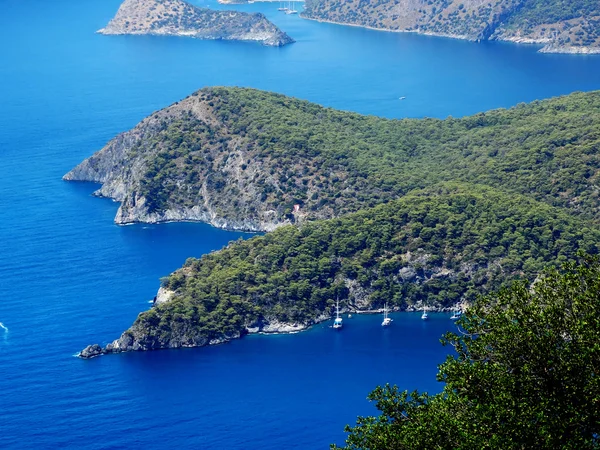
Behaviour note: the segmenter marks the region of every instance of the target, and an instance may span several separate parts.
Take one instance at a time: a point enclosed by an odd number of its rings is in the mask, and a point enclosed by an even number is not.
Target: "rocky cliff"
[[[272,158],[262,158],[251,140],[231,131],[219,115],[216,104],[221,99],[212,89],[206,89],[151,115],[131,130],[121,134],[112,140],[101,150],[66,174],[62,179],[70,181],[93,181],[103,185],[94,195],[109,198],[122,203],[115,218],[117,224],[127,224],[137,222],[154,223],[172,221],[201,221],[220,228],[251,231],[270,231],[280,226],[302,219],[303,213],[287,206],[291,202],[278,202],[273,196],[264,194],[278,190],[278,177],[272,172]]]
[[[473,40],[501,40],[522,43],[543,44],[542,52],[569,53],[600,53],[600,3],[594,0],[576,0],[569,2],[554,0],[436,0],[425,2],[418,0],[380,0],[367,2],[359,0],[308,0],[302,16],[306,18],[394,31],[413,32]]]
[[[185,36],[204,39],[253,41],[272,46],[281,46],[294,42],[289,36],[280,30],[261,14],[251,14],[234,11],[221,11],[199,8],[181,0],[125,0],[120,7],[115,17],[99,33],[107,35],[142,34]]]

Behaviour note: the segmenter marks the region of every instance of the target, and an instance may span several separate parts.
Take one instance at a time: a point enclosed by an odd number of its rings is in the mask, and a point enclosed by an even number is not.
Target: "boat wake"
[[[1,321],[0,323],[0,334],[4,335],[3,340],[4,344],[8,342],[8,338],[9,330]],[[2,329],[4,332],[2,333]]]

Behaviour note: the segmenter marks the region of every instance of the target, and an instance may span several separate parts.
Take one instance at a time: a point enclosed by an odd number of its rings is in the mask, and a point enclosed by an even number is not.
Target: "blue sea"
[[[535,47],[498,43],[481,44],[408,34],[388,33],[314,22],[276,12],[279,3],[256,3],[234,8],[262,12],[298,41],[281,49],[247,43],[212,42],[181,38],[101,36],[93,33],[114,16],[120,0],[0,0],[0,379],[0,448],[62,448],[117,449],[121,448],[316,449],[344,441],[343,427],[358,416],[376,412],[365,396],[378,384],[389,382],[406,389],[441,390],[434,376],[449,350],[438,343],[440,335],[453,327],[447,314],[433,314],[430,321],[422,322],[417,314],[395,314],[393,327],[382,330],[380,316],[358,316],[347,320],[343,332],[334,332],[326,322],[300,334],[283,336],[251,336],[226,345],[207,348],[115,355],[84,361],[72,356],[89,343],[106,343],[118,337],[149,304],[163,277],[184,263],[186,258],[217,250],[232,240],[253,235],[217,230],[202,224],[137,225],[120,228],[112,223],[118,204],[90,196],[98,186],[63,182],[60,177],[118,133],[127,130],[149,114],[207,85],[239,85],[271,90],[342,109],[390,117],[459,116],[581,90],[600,89],[600,57],[537,54]],[[193,2],[199,5],[222,8],[211,0]]]

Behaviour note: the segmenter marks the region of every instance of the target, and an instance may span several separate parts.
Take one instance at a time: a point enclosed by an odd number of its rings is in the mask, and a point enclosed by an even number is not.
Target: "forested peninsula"
[[[121,5],[116,15],[105,28],[101,29],[97,33],[108,35],[134,34],[141,35],[166,35],[191,37],[214,40],[234,40],[259,42],[269,46],[281,46],[294,42],[289,36],[274,25],[262,14],[252,14],[235,11],[220,11],[196,7],[182,0],[125,0]]]
[[[89,346],[82,357],[111,352],[199,346],[227,341],[250,332],[295,332],[330,317],[333,302],[338,296],[347,310],[379,309],[386,301],[397,309],[412,309],[426,305],[438,309],[450,308],[519,278],[531,282],[544,267],[560,264],[581,251],[597,254],[599,209],[598,184],[600,133],[600,92],[581,93],[463,118],[390,120],[338,111],[276,94],[241,88],[206,88],[144,119],[139,125],[113,139],[108,145],[64,176],[68,180],[95,181],[103,184],[98,194],[123,202],[116,217],[118,224],[138,221],[201,220],[222,227],[273,232],[247,240],[231,243],[227,248],[188,262],[163,282],[154,308],[141,314],[130,329],[107,347]]]
[[[521,43],[542,44],[541,52],[583,54],[600,53],[600,3],[595,0],[433,0],[426,2],[419,0],[384,0],[372,1],[350,0],[307,0],[302,16],[311,19],[392,31],[413,32],[480,41],[497,40]]]

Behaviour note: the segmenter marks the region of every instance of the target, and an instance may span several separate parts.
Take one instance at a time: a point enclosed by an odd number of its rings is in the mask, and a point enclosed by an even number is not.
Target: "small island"
[[[106,35],[161,35],[190,37],[213,40],[233,40],[258,42],[268,46],[282,46],[295,41],[259,13],[253,14],[235,11],[219,11],[196,7],[182,0],[125,0],[121,5],[116,15],[105,28],[98,30],[98,33]]]

